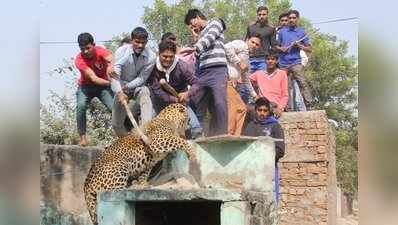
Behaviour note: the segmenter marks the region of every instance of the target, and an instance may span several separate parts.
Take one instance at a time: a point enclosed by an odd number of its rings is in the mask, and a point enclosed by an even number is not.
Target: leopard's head
[[[157,117],[160,118],[164,119],[172,123],[177,130],[177,133],[183,136],[188,126],[188,111],[187,107],[179,103],[175,103],[169,105],[162,110]]]

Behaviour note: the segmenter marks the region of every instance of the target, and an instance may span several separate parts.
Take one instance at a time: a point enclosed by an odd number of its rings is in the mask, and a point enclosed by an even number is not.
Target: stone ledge
[[[276,139],[271,137],[265,136],[256,137],[248,136],[243,136],[225,135],[217,135],[219,136],[203,137],[199,138],[193,141],[198,144],[207,143],[222,143],[226,142],[230,143],[237,142],[250,142],[258,140],[271,141],[281,141],[281,139]]]
[[[183,190],[179,189],[163,189],[150,188],[146,189],[131,189],[116,191],[105,191],[99,193],[99,201],[133,201],[137,202],[142,201],[221,201],[225,202],[232,201],[245,201],[254,202],[269,203],[273,201],[273,193],[267,192],[243,191],[236,190],[218,189],[187,189]]]

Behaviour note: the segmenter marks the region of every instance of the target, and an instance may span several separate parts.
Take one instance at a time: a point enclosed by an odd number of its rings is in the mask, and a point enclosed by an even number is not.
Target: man
[[[88,33],[81,33],[78,37],[78,42],[81,52],[76,57],[75,64],[80,73],[80,77],[78,81],[78,89],[76,95],[77,100],[76,111],[78,133],[80,137],[79,144],[81,146],[87,146],[88,144],[86,133],[86,113],[88,106],[93,98],[97,96],[110,112],[112,110],[113,96],[110,86],[109,76],[113,71],[113,63],[112,54],[103,47],[96,46],[92,35]]]
[[[281,45],[276,48],[280,51],[279,62],[280,67],[285,70],[291,75],[294,80],[296,80],[300,88],[301,93],[303,96],[305,104],[307,108],[311,108],[312,104],[312,95],[309,86],[306,81],[304,71],[304,67],[301,63],[300,50],[302,50],[308,53],[311,52],[311,47],[308,36],[306,36],[303,28],[297,26],[298,21],[299,17],[299,12],[296,10],[290,10],[288,13],[289,25],[281,28],[278,34],[278,40]]]
[[[296,80],[292,80],[291,77],[288,77],[288,88],[289,98],[287,108],[288,111],[306,111],[306,106],[305,108],[304,100],[300,92],[300,89],[298,85]],[[287,13],[282,13],[279,17],[279,25],[276,29],[276,40],[278,40],[278,34],[281,28],[288,26],[288,13],[286,12]],[[304,67],[308,64],[308,60],[309,60],[307,55],[304,50],[300,50],[301,63]]]
[[[176,44],[169,41],[163,41],[158,45],[159,52],[156,61],[156,65],[153,69],[148,82],[154,95],[154,104],[156,113],[158,113],[169,104],[176,103],[188,104],[189,100],[199,89],[198,82],[198,78],[194,76],[194,68],[191,67],[186,63],[176,57]],[[193,139],[201,135],[202,129],[196,116],[190,107],[188,107],[189,119],[189,128],[190,134]],[[178,93],[178,96],[175,96],[162,86],[160,82],[162,79]],[[191,86],[189,90],[187,85]]]
[[[285,109],[288,101],[288,81],[286,71],[277,68],[278,61],[278,55],[270,51],[266,56],[267,67],[266,71],[258,71],[254,73],[250,76],[251,81],[257,84],[259,88],[259,95],[266,98],[270,101],[276,104],[276,106],[273,110],[273,113],[278,117],[280,117]]]
[[[148,33],[143,27],[136,27],[131,34],[131,44],[125,44],[118,48],[115,54],[114,74],[111,80],[112,88],[116,95],[112,113],[112,125],[116,135],[120,137],[128,135],[128,131],[124,125],[124,123],[127,114],[123,105],[129,99],[135,100],[134,104],[130,104],[129,107],[134,111],[139,108],[141,120],[141,124],[148,122],[152,119],[152,105],[149,88],[145,86],[145,84],[149,76],[154,65],[156,56],[146,45],[148,40]]]
[[[275,141],[275,168],[274,187],[276,202],[278,205],[279,197],[279,176],[278,163],[279,159],[283,157],[285,152],[284,133],[282,128],[275,117],[273,115],[271,109],[271,102],[267,99],[263,97],[257,99],[255,103],[255,119],[249,122],[244,131],[242,135],[249,136],[269,136],[276,139],[282,139],[282,141]]]
[[[177,42],[177,38],[174,33],[168,32],[167,32],[163,34],[161,38],[161,41],[170,41],[177,45],[176,52],[176,57],[185,62],[190,66],[194,68],[195,68],[195,72],[196,74],[197,62],[195,52],[193,52],[190,54],[180,54],[180,50],[183,48],[179,47],[179,46]]]
[[[197,9],[190,9],[185,16],[185,24],[188,25],[193,36],[198,38],[193,47],[185,48],[180,51],[181,54],[188,54],[195,52],[199,57],[199,68],[198,75],[200,88],[194,100],[197,107],[197,116],[203,127],[203,123],[206,110],[209,106],[211,116],[210,123],[209,134],[210,136],[223,134],[227,133],[227,92],[227,62],[224,47],[224,31],[226,28],[224,22],[220,19],[216,19],[208,21],[206,17]],[[212,103],[208,103],[210,99]]]
[[[257,8],[257,21],[252,24],[248,26],[245,40],[257,33],[261,35],[262,40],[262,44],[260,48],[256,51],[250,55],[250,68],[249,73],[252,73],[258,70],[266,70],[266,64],[264,58],[265,54],[269,52],[270,50],[274,49],[277,43],[275,37],[275,29],[268,24],[268,8],[265,6],[261,6]]]
[[[257,94],[251,84],[249,77],[248,69],[249,65],[249,54],[257,50],[261,45],[261,38],[260,34],[256,34],[256,35],[249,37],[246,42],[239,40],[235,40],[224,45],[227,57],[228,63],[228,71],[229,79],[227,89],[228,118],[228,134],[233,135],[240,135],[242,130],[246,115],[246,106],[241,97],[234,88],[236,82],[240,79],[240,87],[246,86],[246,90],[249,90],[250,94],[253,99],[257,99]]]

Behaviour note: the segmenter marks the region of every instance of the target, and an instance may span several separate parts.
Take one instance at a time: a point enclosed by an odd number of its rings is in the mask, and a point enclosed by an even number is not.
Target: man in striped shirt
[[[193,52],[197,54],[199,61],[199,70],[198,74],[199,82],[199,90],[193,100],[197,108],[197,116],[203,127],[203,120],[208,106],[211,113],[209,132],[209,136],[218,135],[227,133],[227,111],[227,72],[228,74],[226,54],[224,48],[224,31],[226,28],[224,22],[220,19],[207,20],[207,19],[198,9],[189,9],[185,17],[185,24],[189,26],[193,36],[198,38],[193,47],[184,48],[180,52],[180,54],[189,54]]]

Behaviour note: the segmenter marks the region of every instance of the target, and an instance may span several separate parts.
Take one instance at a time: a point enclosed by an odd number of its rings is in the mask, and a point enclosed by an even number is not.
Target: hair
[[[265,54],[265,58],[270,57],[275,57],[277,60],[279,55],[276,51],[270,50],[272,51],[270,51]]]
[[[287,12],[287,15],[295,14],[297,17],[298,19],[300,16],[300,15],[299,11],[295,10],[291,10]]]
[[[94,40],[92,35],[90,33],[84,32],[86,33],[82,33],[78,35],[78,42],[79,46],[85,46],[89,44],[94,44]]]
[[[176,35],[174,33],[170,32],[167,32],[163,34],[161,38],[161,41],[169,40],[176,41]]]
[[[185,18],[184,21],[186,25],[189,25],[191,20],[197,18],[195,17],[199,17],[204,20],[207,20],[206,16],[199,10],[197,9],[189,9],[186,15],[185,14]]]
[[[148,37],[148,33],[145,28],[141,27],[136,27],[131,33],[131,39],[147,39]]]
[[[173,52],[174,53],[176,53],[176,45],[175,43],[171,41],[165,40],[166,41],[161,41],[158,46],[159,54],[167,50],[169,50]]]
[[[268,8],[265,6],[259,6],[257,9],[256,13],[257,11],[257,13],[264,10],[268,12]]]
[[[281,14],[280,13],[278,21],[280,21],[282,17],[288,17],[289,14],[286,12]]]
[[[258,110],[256,109],[262,106],[266,106],[268,109],[269,110],[271,111],[271,105],[270,101],[266,98],[265,97],[261,97],[255,101],[255,110]]]
[[[250,35],[248,36],[247,40],[253,37],[259,38],[262,42],[262,38],[260,33],[255,32],[255,33],[248,34]]]

